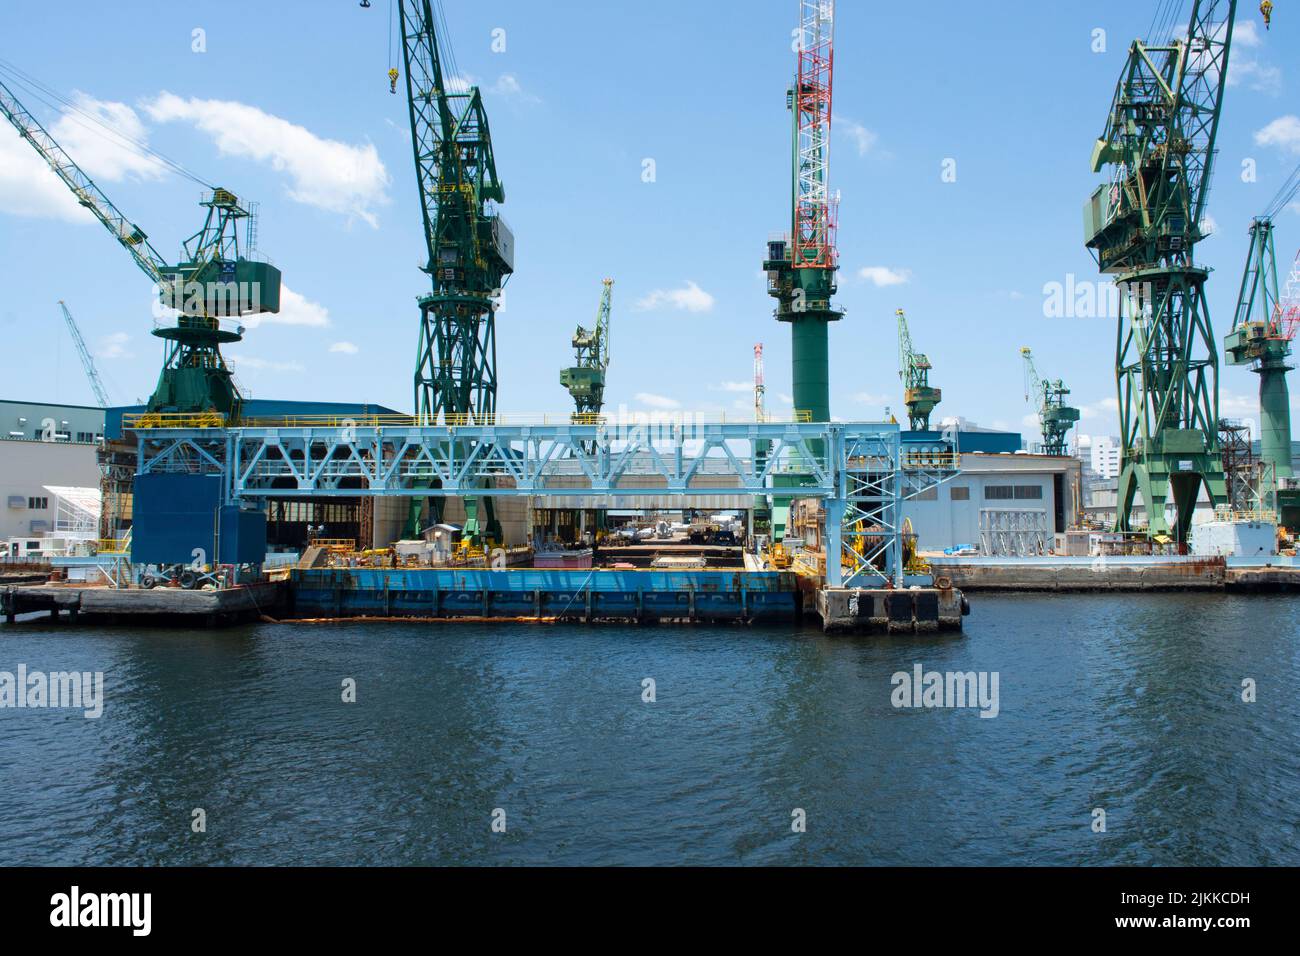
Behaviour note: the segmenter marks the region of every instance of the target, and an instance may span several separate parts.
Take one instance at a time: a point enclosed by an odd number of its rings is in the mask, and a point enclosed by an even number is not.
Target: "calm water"
[[[979,864],[1023,863],[1299,864],[1300,600],[1172,595],[1139,597],[977,597],[965,636],[905,640],[826,638],[813,629],[350,626],[264,625],[217,633],[0,626],[0,670],[103,670],[106,682],[105,715],[89,721],[78,711],[0,709],[0,864],[512,863]],[[890,676],[919,662],[929,671],[998,671],[1001,713],[982,720],[974,710],[895,710]],[[1240,702],[1244,677],[1258,681],[1258,703]],[[189,830],[194,807],[207,810],[207,834]],[[357,703],[340,702],[343,678],[357,680]],[[1095,806],[1107,810],[1106,834],[1089,828]],[[791,833],[793,808],[807,812],[807,832]],[[645,677],[656,681],[657,702],[641,702]],[[505,810],[506,833],[491,832],[493,809]]]

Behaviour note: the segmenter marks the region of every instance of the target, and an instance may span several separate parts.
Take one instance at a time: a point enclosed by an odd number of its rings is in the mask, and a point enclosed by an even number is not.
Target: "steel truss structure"
[[[798,475],[799,484],[784,493],[825,500],[827,553],[842,553],[843,562],[827,561],[826,586],[856,585],[870,579],[897,580],[902,568],[902,501],[957,475],[957,449],[943,441],[904,444],[899,426],[893,423],[738,423],[638,425],[625,431],[602,424],[422,426],[390,426],[361,423],[342,427],[155,428],[138,430],[140,473],[220,474],[226,503],[253,505],[277,498],[384,496],[528,496],[553,498],[558,508],[568,499],[594,494],[626,499],[645,495],[691,497],[717,495],[718,484],[695,481],[702,476],[731,475],[738,493],[770,496],[777,475]],[[570,479],[576,474],[586,479],[577,488]]]

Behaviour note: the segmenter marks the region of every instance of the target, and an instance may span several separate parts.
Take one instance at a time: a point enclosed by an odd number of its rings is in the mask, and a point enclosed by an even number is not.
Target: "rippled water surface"
[[[135,631],[35,624],[0,627],[0,669],[104,671],[107,703],[101,720],[65,710],[0,710],[0,864],[582,863],[829,864],[1300,864],[1296,828],[1300,813],[1300,602],[1291,597],[1131,596],[976,597],[964,637],[828,639],[815,628],[594,628],[523,625],[259,625],[231,631]],[[891,676],[919,664],[928,670],[998,672],[1001,713],[982,720],[975,710],[898,710],[891,706]],[[357,703],[341,702],[343,679],[356,679]],[[206,810],[207,833],[190,832],[195,807]],[[1241,701],[1244,678],[1256,681],[1258,702]],[[1106,810],[1106,833],[1092,832],[1093,808]],[[806,833],[791,832],[795,808],[806,813]],[[643,679],[654,679],[657,701],[643,703]],[[505,811],[505,833],[490,829],[495,809]]]

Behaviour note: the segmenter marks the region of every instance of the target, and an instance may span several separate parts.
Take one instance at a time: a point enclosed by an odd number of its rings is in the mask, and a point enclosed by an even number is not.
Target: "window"
[[[1026,486],[1015,486],[1014,498],[1018,500],[1041,500],[1043,497],[1043,489],[1040,485]]]
[[[986,500],[1012,500],[1015,496],[1015,491],[1014,486],[999,486],[991,485],[984,488],[984,496]]]
[[[970,491],[969,487],[963,486],[952,486],[950,496],[952,501],[966,501],[970,500]]]
[[[49,506],[47,497],[28,497],[28,508],[34,510],[46,510]]]
[[[925,489],[913,496],[913,500],[920,501],[938,501],[938,488],[936,486]]]

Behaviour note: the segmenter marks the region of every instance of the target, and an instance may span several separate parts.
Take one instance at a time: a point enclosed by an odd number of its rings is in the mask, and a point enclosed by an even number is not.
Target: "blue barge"
[[[435,619],[548,619],[577,621],[700,622],[768,623],[797,620],[802,613],[803,597],[796,575],[792,572],[539,569],[375,568],[371,569],[293,569],[289,575],[290,618],[401,617]]]

